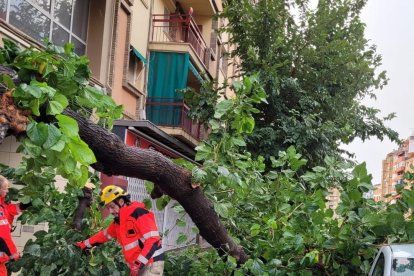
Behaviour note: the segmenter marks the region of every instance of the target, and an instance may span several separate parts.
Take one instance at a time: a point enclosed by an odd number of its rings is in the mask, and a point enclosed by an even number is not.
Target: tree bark
[[[72,117],[79,123],[79,134],[82,140],[86,142],[94,153],[98,162],[92,166],[97,170],[109,175],[120,175],[148,180],[154,183],[157,191],[151,196],[159,196],[163,193],[178,201],[189,215],[198,228],[202,237],[214,247],[218,251],[219,255],[224,257],[228,254],[234,257],[240,263],[244,263],[248,258],[242,247],[238,246],[229,236],[226,230],[215,211],[212,204],[204,195],[200,188],[193,188],[191,184],[191,172],[188,171],[176,165],[168,158],[156,151],[142,149],[125,145],[119,137],[105,129],[85,119],[75,112],[67,109],[64,114]]]
[[[93,186],[89,186],[85,185],[86,186],[82,189],[83,193],[83,196],[78,199],[79,203],[74,215],[73,226],[76,230],[80,231],[81,229],[82,220],[84,217],[85,210],[91,206],[93,199],[93,192],[94,185],[92,184]]]

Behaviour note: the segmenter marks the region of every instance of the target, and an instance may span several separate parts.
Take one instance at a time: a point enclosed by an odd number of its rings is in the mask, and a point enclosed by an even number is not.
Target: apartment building
[[[403,184],[403,179],[404,173],[409,172],[413,172],[414,154],[414,136],[411,136],[405,140],[399,148],[387,154],[385,158],[382,162],[382,167],[381,184],[375,186],[374,195],[374,200],[377,201],[393,202],[396,198],[396,184]]]
[[[130,146],[156,150],[172,158],[182,157],[193,162],[195,154],[194,149],[207,134],[207,130],[199,123],[191,120],[187,116],[189,109],[178,90],[190,87],[199,92],[202,81],[215,81],[219,84],[236,73],[238,61],[230,63],[225,53],[230,52],[227,34],[219,34],[216,29],[226,23],[216,17],[223,7],[221,0],[0,0],[0,39],[5,38],[11,39],[23,47],[42,47],[45,37],[60,47],[67,42],[73,42],[77,55],[85,55],[89,58],[93,84],[104,93],[111,95],[115,102],[124,106],[123,119],[116,121],[113,131],[118,135]],[[141,200],[147,196],[142,180],[123,177],[101,175],[102,185],[115,184],[123,186],[132,194],[133,198]],[[16,167],[22,157],[15,152],[19,142],[10,136],[0,147],[0,163]],[[159,227],[163,229],[170,227],[174,216],[171,206],[167,206],[165,211],[156,213]],[[45,227],[44,225],[20,227],[17,231],[22,238],[17,240],[19,247],[23,246],[28,237],[27,233],[34,232]],[[63,187],[65,181],[61,179],[56,182]],[[180,229],[184,232],[189,232],[190,223],[187,229]],[[174,244],[173,237],[166,244]]]

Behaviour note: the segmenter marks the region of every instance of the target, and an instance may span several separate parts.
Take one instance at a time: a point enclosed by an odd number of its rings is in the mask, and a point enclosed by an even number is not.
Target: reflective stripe
[[[151,237],[159,237],[159,232],[157,231],[151,231],[143,235],[142,242],[146,242],[144,241]]]
[[[89,248],[92,247],[90,243],[89,239],[88,239],[84,241],[85,246]]]
[[[158,249],[157,252],[156,250],[152,256],[152,258],[156,257],[164,253],[164,252],[163,248]]]
[[[147,260],[144,256],[140,255],[139,255],[137,259],[143,264],[146,265],[148,262],[148,258]]]
[[[113,239],[111,238],[113,237],[109,234],[108,233],[106,228],[103,232],[104,236],[109,240]]]
[[[142,237],[142,238],[136,241],[130,243],[124,246],[123,249],[126,251],[134,248],[138,246],[139,246],[139,242],[140,240],[143,244],[148,238],[153,237],[159,237],[159,232],[157,231],[151,231],[147,233]]]
[[[139,240],[135,241],[126,245],[123,247],[125,251],[129,250],[137,246],[139,246],[139,241],[137,241]]]
[[[4,219],[5,220],[0,220],[0,225],[9,225],[9,224],[8,220]]]

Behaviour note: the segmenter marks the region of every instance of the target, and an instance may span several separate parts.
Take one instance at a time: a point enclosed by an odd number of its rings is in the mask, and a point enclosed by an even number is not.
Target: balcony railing
[[[206,137],[206,131],[203,125],[195,121],[191,120],[188,116],[189,108],[184,102],[182,98],[169,98],[153,97],[149,97],[146,104],[146,109],[147,117],[150,121],[159,126],[174,127],[179,127],[192,137],[199,141]]]
[[[152,42],[168,42],[189,43],[196,53],[203,64],[208,68],[210,57],[210,52],[206,42],[203,38],[201,31],[195,22],[191,14],[184,14],[174,13],[172,14],[162,14],[153,15],[153,29],[151,38]]]

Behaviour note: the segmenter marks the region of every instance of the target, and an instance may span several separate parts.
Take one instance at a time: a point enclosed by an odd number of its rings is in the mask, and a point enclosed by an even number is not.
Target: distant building
[[[373,196],[374,201],[380,201],[382,197],[382,187],[381,183],[374,185]]]
[[[329,188],[329,193],[327,197],[327,207],[334,210],[338,207],[340,200],[340,193],[338,189],[336,188],[331,188],[330,190]]]
[[[409,172],[413,172],[414,170],[412,167],[414,163],[414,136],[410,136],[409,138],[405,140],[401,146],[397,149],[387,154],[385,159],[382,162],[382,169],[381,184],[375,186],[374,195],[374,201],[380,201],[391,202],[395,200],[396,192],[396,185],[403,183],[403,177],[404,173]]]

